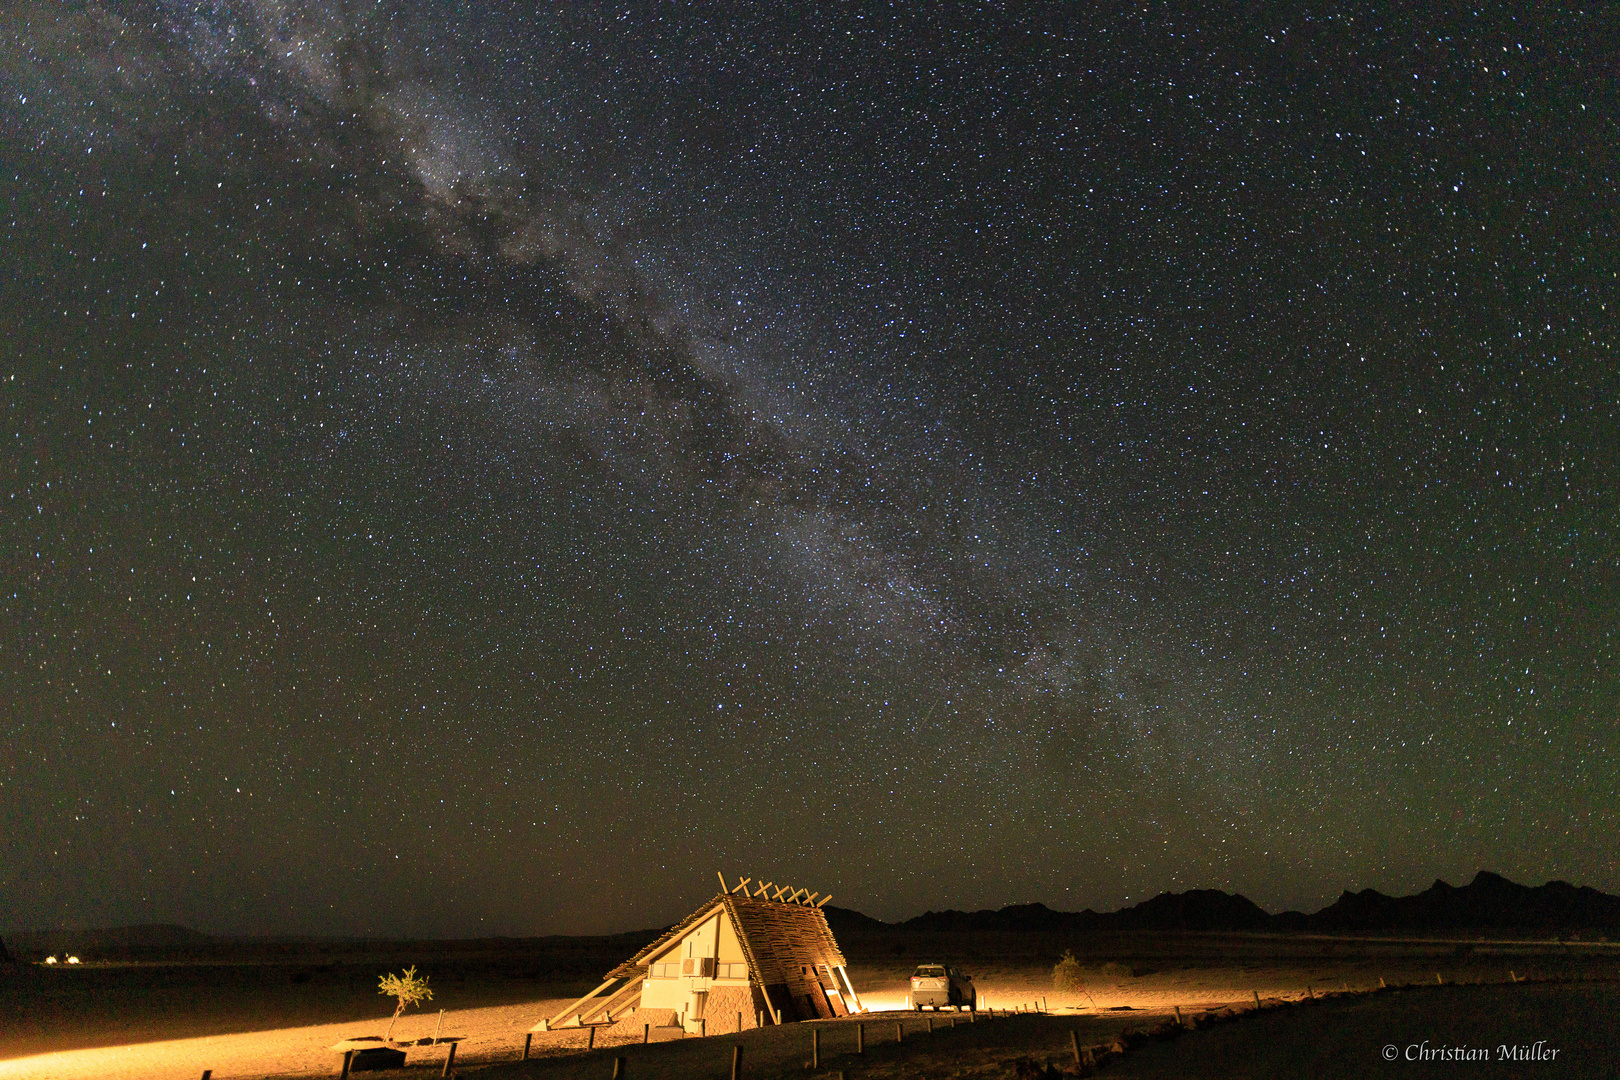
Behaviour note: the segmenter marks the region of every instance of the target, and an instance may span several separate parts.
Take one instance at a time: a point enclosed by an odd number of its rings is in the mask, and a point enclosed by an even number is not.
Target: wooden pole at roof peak
[[[755,898],[763,897],[767,891],[771,889],[774,883],[772,882],[766,882],[761,884],[758,890],[752,894]]]
[[[731,890],[734,893],[742,893],[746,895],[748,891],[747,886],[753,879],[750,877],[743,877],[739,882],[735,889]]]
[[[717,871],[717,876],[719,879],[722,894],[729,893],[731,890],[721,872]]]
[[[832,899],[832,894],[828,894],[813,906],[820,908],[824,906]]]

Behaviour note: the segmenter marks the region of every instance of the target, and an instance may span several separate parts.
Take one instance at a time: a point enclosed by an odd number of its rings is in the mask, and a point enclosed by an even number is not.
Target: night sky
[[[1405,893],[1488,868],[1530,885],[1556,878],[1620,892],[1620,483],[1618,6],[1506,5],[1447,13],[1257,4],[730,5],[298,0],[13,0],[0,13],[0,929],[176,922],[217,933],[486,935],[620,930],[669,923],[737,873],[809,887],[880,918],[1029,901],[1106,911],[1167,890],[1221,887],[1272,909],[1321,907],[1346,887]]]

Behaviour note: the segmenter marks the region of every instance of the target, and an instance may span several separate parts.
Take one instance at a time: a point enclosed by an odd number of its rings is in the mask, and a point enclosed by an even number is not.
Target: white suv
[[[971,977],[949,965],[937,964],[923,964],[918,967],[910,979],[909,1005],[915,1011],[929,1006],[937,1010],[942,1007],[966,1008],[970,1011],[976,1010],[977,994]]]

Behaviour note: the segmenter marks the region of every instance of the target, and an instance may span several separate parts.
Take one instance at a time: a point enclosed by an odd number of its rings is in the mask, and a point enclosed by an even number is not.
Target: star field
[[[1617,597],[1616,126],[1609,11],[1336,14],[1279,6],[707,6],[90,0],[18,3],[0,18],[0,461],[1,902],[10,928],[173,921],[216,932],[452,934],[587,932],[667,923],[712,889],[714,869],[802,882],[879,918],[1028,901],[1106,910],[1174,888],[1239,890],[1270,910],[1319,907],[1345,887],[1404,892],[1480,870],[1620,890]]]

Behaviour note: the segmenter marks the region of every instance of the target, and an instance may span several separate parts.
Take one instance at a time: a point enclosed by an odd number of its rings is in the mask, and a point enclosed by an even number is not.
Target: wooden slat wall
[[[820,908],[736,896],[726,897],[735,921],[746,940],[745,946],[758,979],[765,985],[818,981],[813,974],[807,980],[800,968],[817,964],[846,965]]]

